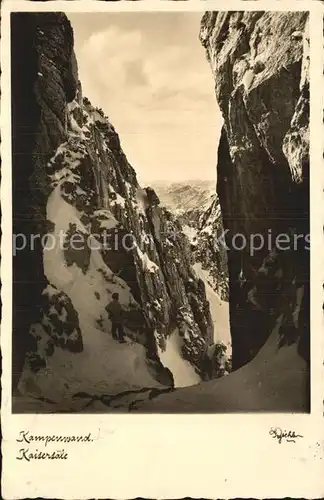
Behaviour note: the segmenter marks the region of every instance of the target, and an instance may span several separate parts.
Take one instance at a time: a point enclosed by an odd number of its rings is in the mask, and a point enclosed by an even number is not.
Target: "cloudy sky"
[[[215,101],[212,75],[198,38],[201,13],[168,12],[164,13],[104,13],[68,14],[74,30],[75,48],[84,95],[90,99],[93,105],[101,107],[109,117],[120,136],[122,146],[130,162],[136,170],[140,181],[167,180],[214,179],[216,171],[216,153],[221,124],[221,118]]]

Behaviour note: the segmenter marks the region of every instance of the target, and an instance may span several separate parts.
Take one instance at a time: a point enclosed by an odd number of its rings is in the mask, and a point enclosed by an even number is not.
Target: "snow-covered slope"
[[[174,387],[180,387],[198,384],[201,380],[201,379],[190,363],[184,359],[181,352],[182,340],[177,329],[166,339],[164,350],[158,347],[158,351],[161,362],[165,367],[169,368],[173,375],[174,383]]]
[[[210,280],[210,275],[207,271],[203,269],[201,263],[197,262],[193,266],[197,274],[204,282],[206,289],[206,295],[209,302],[214,326],[214,342],[216,343],[223,342],[227,348],[227,354],[231,355],[231,341],[229,319],[229,305],[227,301],[222,300],[212,287]]]
[[[111,338],[111,323],[105,312],[105,306],[110,302],[113,291],[119,293],[121,303],[127,310],[130,304],[136,304],[129,288],[124,281],[114,274],[104,262],[99,251],[93,248],[90,253],[88,267],[86,272],[75,263],[68,266],[60,242],[59,234],[66,234],[71,224],[75,224],[82,234],[90,234],[80,220],[82,215],[62,198],[60,183],[53,190],[48,200],[47,209],[47,218],[53,225],[50,242],[44,250],[44,272],[50,284],[43,292],[50,306],[41,324],[32,325],[31,332],[37,343],[37,356],[46,360],[46,367],[34,372],[31,365],[27,362],[18,386],[20,393],[50,399],[61,405],[69,405],[73,396],[79,392],[100,394],[105,393],[114,394],[143,387],[157,387],[161,386],[150,372],[146,359],[145,348],[133,342],[121,345]],[[63,293],[78,317],[78,326],[69,335],[65,344],[59,343],[63,339],[58,328],[69,323],[68,311],[62,302],[57,304],[56,298]],[[73,342],[80,342],[80,352],[76,353],[66,348]],[[54,335],[59,344],[58,348],[54,348]],[[30,353],[30,361],[34,359],[34,354]],[[97,243],[94,239],[91,244]]]
[[[134,410],[143,412],[176,413],[182,412],[189,413],[211,412],[215,413],[240,412],[258,412],[262,411],[275,412],[304,412],[308,410],[309,384],[309,377],[306,363],[302,359],[297,352],[296,344],[287,345],[278,350],[278,343],[280,339],[279,330],[282,320],[281,316],[267,342],[252,361],[238,370],[224,377],[199,384],[193,387],[178,389],[171,393],[159,396],[151,401],[145,401],[134,406]]]

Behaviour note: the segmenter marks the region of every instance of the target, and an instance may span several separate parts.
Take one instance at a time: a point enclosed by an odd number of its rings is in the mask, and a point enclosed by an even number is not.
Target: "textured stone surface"
[[[309,233],[308,192],[308,131],[309,109],[307,13],[268,13],[256,12],[218,13],[208,12],[203,17],[200,35],[214,76],[216,97],[224,119],[224,125],[218,152],[218,190],[225,229],[229,229],[228,240],[229,284],[231,332],[233,343],[233,367],[237,368],[251,359],[266,340],[278,315],[284,313],[284,320],[281,328],[282,342],[298,342],[303,358],[308,359],[309,330],[309,253],[301,239],[297,250],[275,251],[274,244],[253,253],[250,248],[236,252],[230,244],[235,233],[241,233],[249,242],[251,235],[258,233],[266,238],[270,231],[274,243],[276,235],[282,232],[292,237],[295,232],[305,236]]]
[[[65,110],[67,102],[73,98],[77,83],[75,66],[72,62],[73,33],[69,22],[63,14],[42,14],[16,13],[11,15],[12,45],[12,95],[13,209],[13,231],[17,234],[23,233],[30,242],[30,234],[46,235],[46,200],[50,190],[46,179],[46,164],[59,144],[64,140],[66,123]],[[13,340],[13,387],[17,384],[29,343],[28,331],[30,324],[39,318],[39,309],[42,291],[47,284],[43,269],[41,244],[39,238],[32,249],[29,243],[14,257],[14,274],[13,278],[16,283],[14,289]]]
[[[198,231],[194,249],[194,253],[193,257],[196,262],[200,262],[204,269],[208,271],[210,278],[210,282],[213,288],[222,300],[228,301],[228,278],[227,255],[225,247],[219,242],[223,240],[224,229],[218,196],[214,194],[208,205],[198,219],[197,229]]]

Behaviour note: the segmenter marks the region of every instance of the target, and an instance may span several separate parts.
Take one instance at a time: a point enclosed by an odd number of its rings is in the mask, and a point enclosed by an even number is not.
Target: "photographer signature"
[[[282,429],[278,427],[274,427],[270,429],[269,433],[275,440],[276,438],[281,445],[282,441],[282,440],[286,440],[288,442],[296,442],[297,437],[298,438],[302,438],[304,436],[295,433],[295,431],[291,431],[291,430],[287,431]]]

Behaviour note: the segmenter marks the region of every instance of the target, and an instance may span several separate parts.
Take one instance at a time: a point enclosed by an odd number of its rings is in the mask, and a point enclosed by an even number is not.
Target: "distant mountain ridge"
[[[207,206],[216,190],[216,181],[208,180],[187,180],[183,182],[172,182],[162,181],[154,182],[152,186],[158,194],[161,202],[167,209],[176,214],[182,214],[188,211],[193,210]]]

